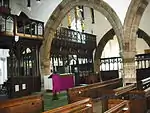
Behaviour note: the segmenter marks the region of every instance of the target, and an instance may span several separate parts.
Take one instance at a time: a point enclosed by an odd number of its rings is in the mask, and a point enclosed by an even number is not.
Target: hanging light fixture
[[[27,0],[27,7],[30,11],[31,9],[31,1],[29,0]]]
[[[27,7],[31,7],[31,1],[29,0],[27,0]]]
[[[31,0],[27,0],[27,7],[31,12]],[[36,0],[37,3],[41,3],[41,0]]]
[[[36,0],[37,3],[40,3],[42,1],[40,0]]]

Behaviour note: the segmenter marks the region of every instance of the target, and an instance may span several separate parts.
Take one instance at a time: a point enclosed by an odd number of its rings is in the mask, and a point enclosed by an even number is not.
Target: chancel
[[[150,37],[149,19],[150,5],[149,0],[74,0],[0,0],[0,113],[150,113]]]

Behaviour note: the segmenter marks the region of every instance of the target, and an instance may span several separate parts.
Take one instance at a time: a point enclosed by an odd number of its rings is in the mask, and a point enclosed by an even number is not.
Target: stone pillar
[[[123,46],[124,49],[122,53],[123,63],[123,78],[124,84],[131,83],[136,83],[136,71],[135,60],[136,50],[135,52],[136,48],[136,38],[134,38],[130,39],[124,40],[124,45],[123,43],[124,48]]]
[[[98,72],[99,74],[100,70],[100,59],[99,58],[95,58],[93,64],[94,62],[94,72],[97,73]]]
[[[40,57],[41,55],[41,69],[42,81],[44,88],[44,90],[50,90],[49,86],[50,82],[49,84],[50,79],[47,78],[49,77],[51,73],[50,69],[51,71],[50,66],[51,68],[50,63],[50,53],[52,40],[54,37],[54,31],[50,30],[52,31],[49,31],[49,33],[45,33],[44,39],[45,37],[45,39],[41,48]]]
[[[42,72],[42,75],[49,75],[50,73],[50,69],[51,71],[50,66],[50,53],[52,40],[54,37],[54,31],[53,30],[49,31],[49,33],[44,33],[46,34],[48,34],[44,36],[45,39],[42,46],[41,51],[41,66],[42,70],[41,68]]]
[[[131,83],[136,83],[136,71],[135,62],[135,58],[124,58],[123,61],[123,71],[124,75],[123,73],[124,84]],[[128,54],[130,54],[129,52]]]

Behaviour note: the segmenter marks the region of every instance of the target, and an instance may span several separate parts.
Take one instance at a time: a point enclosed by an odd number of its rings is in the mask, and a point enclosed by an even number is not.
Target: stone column
[[[99,58],[95,58],[93,64],[94,62],[94,72],[97,73],[98,72],[99,74],[100,70],[100,59]]]
[[[49,87],[50,78],[49,80],[48,78],[50,75],[50,71],[51,73],[50,69],[51,71],[50,66],[51,68],[50,63],[50,53],[52,40],[54,37],[54,33],[51,29],[51,31],[48,32],[50,33],[46,33],[44,34],[48,34],[44,36],[45,39],[41,48],[40,57],[41,55],[41,73],[43,81],[41,82],[43,82],[44,90],[49,90],[50,85]]]
[[[136,68],[135,63],[136,47],[136,38],[131,38],[133,39],[127,38],[129,39],[124,40],[123,49],[124,49],[122,53],[123,63],[123,78],[124,84],[131,83],[136,83]]]
[[[54,37],[54,31],[53,30],[49,31],[49,33],[44,33],[48,35],[44,36],[45,39],[42,46],[41,51],[41,61],[42,75],[49,75],[50,73],[50,69],[51,71],[50,66],[50,53],[52,40]]]
[[[135,62],[135,58],[124,58],[123,61],[123,74],[124,84],[131,83],[136,83],[136,71]],[[126,54],[130,54],[132,53],[128,53]]]

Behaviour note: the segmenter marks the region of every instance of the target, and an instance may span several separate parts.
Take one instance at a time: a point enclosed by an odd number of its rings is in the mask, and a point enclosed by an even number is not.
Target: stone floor
[[[102,105],[101,101],[97,101],[99,102],[94,102],[94,104],[92,105],[94,105],[93,109],[94,113],[102,113]]]

